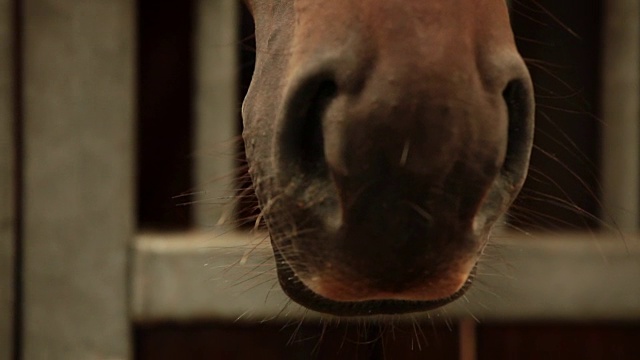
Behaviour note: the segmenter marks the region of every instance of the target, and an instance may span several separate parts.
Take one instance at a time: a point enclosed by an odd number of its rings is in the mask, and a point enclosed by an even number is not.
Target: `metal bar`
[[[15,78],[13,65],[15,60],[14,25],[14,0],[0,0],[0,359],[10,359],[13,353],[14,341],[14,320],[15,298],[14,290],[15,282],[15,243],[16,239],[15,188],[15,149],[14,128],[15,124],[14,101]]]
[[[128,310],[128,249],[133,236],[134,217],[133,210],[134,98],[135,2],[131,0],[24,0],[23,5],[23,55],[24,193],[23,274],[24,278],[23,355],[25,359],[125,359],[130,357],[130,326]]]
[[[603,2],[604,8],[602,75],[602,93],[603,141],[602,149],[603,177],[603,205],[606,217],[610,217],[621,230],[632,233],[640,231],[640,20],[640,2],[636,0],[611,0]]]
[[[492,246],[478,270],[478,280],[466,296],[455,303],[431,314],[431,318],[453,318],[466,319],[473,317],[483,320],[536,320],[585,321],[596,320],[639,321],[640,314],[640,237],[622,239],[613,235],[591,236],[584,234],[568,235],[549,235],[523,239],[513,236]],[[136,241],[133,265],[133,281],[132,308],[134,320],[138,322],[170,321],[185,321],[209,319],[235,321],[241,319],[260,320],[277,318],[285,320],[305,318],[317,319],[318,315],[303,310],[288,301],[279,288],[276,278],[266,235],[259,235],[255,238],[246,234],[234,233],[218,236],[208,233],[188,234],[142,234]],[[254,246],[261,240],[260,246]]]
[[[236,174],[234,174],[235,165],[234,161],[237,157],[237,143],[234,138],[237,134],[237,121],[240,111],[237,88],[238,76],[237,70],[238,12],[239,1],[235,0],[196,0],[195,12],[196,29],[194,37],[195,61],[195,112],[194,141],[195,145],[194,176],[196,188],[194,216],[196,225],[202,228],[212,228],[226,212],[232,212],[231,200]]]

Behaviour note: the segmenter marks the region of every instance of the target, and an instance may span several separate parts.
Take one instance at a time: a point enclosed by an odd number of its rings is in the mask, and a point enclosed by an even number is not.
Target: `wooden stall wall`
[[[16,191],[20,205],[19,223],[21,227],[17,286],[20,311],[15,328],[16,343],[15,358],[32,359],[123,359],[129,357],[131,348],[128,309],[128,253],[134,232],[134,91],[134,2],[127,0],[25,0],[15,2],[19,65],[16,69],[19,116],[20,135],[16,147],[20,156],[20,191]]]

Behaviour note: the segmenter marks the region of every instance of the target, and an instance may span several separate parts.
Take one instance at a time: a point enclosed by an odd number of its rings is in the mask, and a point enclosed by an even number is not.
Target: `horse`
[[[309,309],[337,316],[358,316],[420,312],[437,308],[462,296],[473,282],[476,267],[491,234],[491,229],[515,199],[526,178],[533,141],[534,117],[533,89],[529,73],[515,43],[505,0],[244,0],[255,21],[256,63],[252,81],[242,106],[243,134],[250,174],[269,233],[281,288],[292,300]]]

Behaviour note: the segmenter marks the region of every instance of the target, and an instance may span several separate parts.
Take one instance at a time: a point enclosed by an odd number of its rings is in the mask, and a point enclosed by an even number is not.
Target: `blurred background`
[[[241,134],[240,104],[251,79],[255,54],[252,18],[239,0],[0,0],[0,359],[630,359],[640,359],[640,95],[640,5],[637,0],[582,0],[579,5],[568,1],[538,0],[511,1],[512,21],[519,48],[531,70],[536,89],[537,113],[536,141],[529,178],[488,255],[477,282],[468,297],[443,310],[392,321],[393,325],[321,318],[288,302],[278,287],[246,171]]]

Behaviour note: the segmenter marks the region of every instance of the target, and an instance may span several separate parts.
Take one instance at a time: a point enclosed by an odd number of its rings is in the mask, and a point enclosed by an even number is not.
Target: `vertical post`
[[[15,96],[15,81],[13,64],[15,60],[14,47],[14,0],[0,0],[0,359],[10,359],[13,353],[14,331],[13,327],[14,323],[15,296],[14,292],[15,280],[14,268],[16,232],[15,199],[15,146],[14,137],[15,115],[13,111]]]
[[[471,319],[464,319],[459,322],[459,360],[477,360],[477,324],[475,320]]]
[[[237,99],[237,76],[238,12],[239,0],[195,0],[195,15],[194,55],[195,63],[194,141],[195,147],[194,176],[197,195],[195,199],[197,205],[194,210],[195,224],[200,227],[211,228],[229,210],[224,205],[231,202],[235,177],[234,170],[234,161],[237,157],[236,143],[233,138],[237,133],[237,120],[240,109]]]
[[[612,0],[603,2],[604,10],[602,74],[602,116],[604,121],[603,130],[603,206],[605,212],[604,216],[613,218],[620,230],[627,232],[637,232],[640,228],[640,2],[636,0]]]
[[[128,302],[128,248],[133,237],[134,183],[134,98],[135,2],[131,0],[22,0],[22,27],[24,154],[23,310],[22,351],[25,359],[125,359],[130,358]]]

